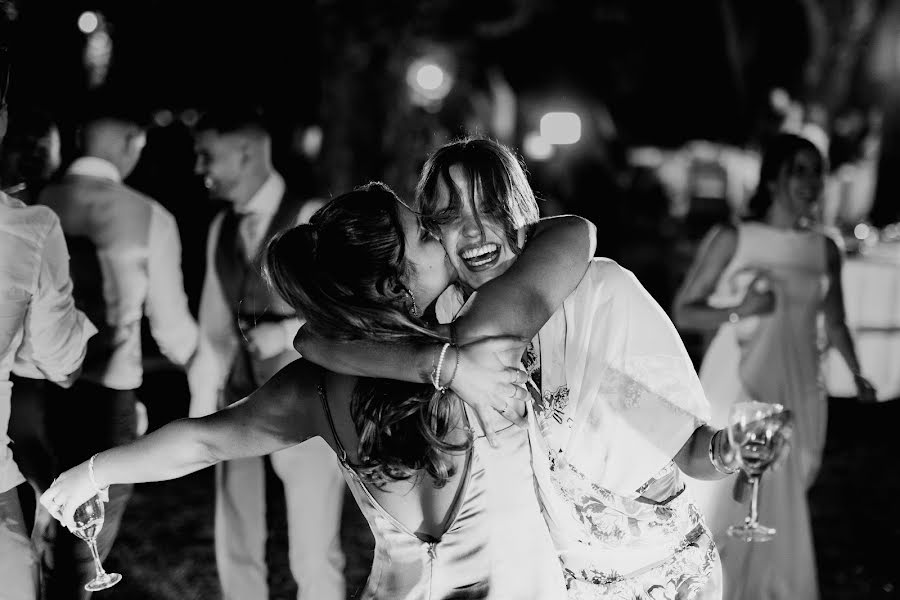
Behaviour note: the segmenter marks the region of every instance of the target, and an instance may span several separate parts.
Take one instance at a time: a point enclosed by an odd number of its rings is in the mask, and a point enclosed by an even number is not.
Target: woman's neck
[[[765,222],[770,226],[781,229],[790,229],[794,228],[799,218],[800,217],[784,207],[783,203],[776,200],[772,205],[769,211]]]

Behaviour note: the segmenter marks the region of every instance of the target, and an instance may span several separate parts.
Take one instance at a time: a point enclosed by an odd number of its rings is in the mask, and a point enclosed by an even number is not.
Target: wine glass
[[[95,565],[96,577],[84,586],[86,590],[92,592],[110,588],[121,580],[122,576],[118,573],[108,573],[103,569],[96,545],[96,539],[103,525],[105,517],[104,505],[98,494],[76,508],[73,518],[75,527],[72,531],[76,536],[84,540],[89,546]]]
[[[742,524],[730,526],[727,531],[728,535],[749,542],[762,542],[770,540],[775,536],[777,529],[760,524],[758,520],[758,493],[760,477],[763,473],[778,457],[792,430],[790,425],[791,413],[781,405],[752,401],[736,403],[730,411],[728,433],[730,443],[735,450],[742,469],[747,475],[752,487],[752,494],[748,515]]]

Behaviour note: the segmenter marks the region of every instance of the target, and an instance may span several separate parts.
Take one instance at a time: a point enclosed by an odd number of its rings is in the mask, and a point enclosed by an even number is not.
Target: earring
[[[406,293],[410,299],[412,306],[408,310],[409,314],[414,317],[420,316],[420,312],[417,305],[414,297],[411,291],[407,287]]]

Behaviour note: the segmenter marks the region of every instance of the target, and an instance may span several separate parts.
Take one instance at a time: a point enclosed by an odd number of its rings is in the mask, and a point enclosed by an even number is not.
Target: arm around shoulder
[[[532,237],[527,242],[516,262],[502,275],[482,286],[468,311],[455,322],[456,336],[461,341],[501,335],[509,335],[529,339],[533,337],[576,288],[589,268],[596,246],[596,228],[590,221],[576,216],[567,215],[543,219],[536,225]]]

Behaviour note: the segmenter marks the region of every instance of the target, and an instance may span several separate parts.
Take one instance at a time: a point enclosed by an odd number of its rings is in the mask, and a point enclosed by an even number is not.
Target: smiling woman
[[[748,219],[738,225],[717,228],[708,235],[676,299],[674,312],[681,328],[716,332],[701,365],[700,376],[705,391],[712,403],[712,424],[725,426],[731,405],[748,400],[781,404],[795,413],[793,448],[784,467],[769,475],[759,500],[779,529],[776,538],[762,546],[727,537],[727,527],[742,520],[745,507],[733,500],[731,486],[713,482],[692,482],[696,496],[722,552],[726,597],[814,598],[819,596],[807,493],[818,474],[825,443],[827,407],[823,389],[819,385],[818,317],[824,313],[828,340],[840,351],[854,375],[861,400],[873,400],[873,388],[859,372],[859,365],[845,321],[841,285],[841,257],[834,240],[807,224],[821,194],[826,159],[811,140],[785,132],[774,137],[765,148],[757,191],[750,202]]]
[[[423,170],[417,190],[424,225],[441,239],[451,262],[458,272],[468,274],[460,280],[474,288],[502,274],[513,262],[524,244],[528,229],[538,221],[539,215],[533,192],[522,167],[512,154],[490,140],[474,138],[460,143],[443,146],[430,157]]]

